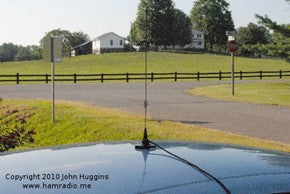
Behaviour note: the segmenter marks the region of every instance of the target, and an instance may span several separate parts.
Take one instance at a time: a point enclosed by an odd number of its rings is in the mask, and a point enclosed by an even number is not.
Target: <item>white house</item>
[[[76,56],[90,54],[99,54],[109,52],[120,52],[124,50],[125,40],[125,38],[120,36],[113,32],[109,32],[99,36],[90,41],[88,41],[79,45],[75,47],[74,46],[74,51],[71,52],[71,56]]]
[[[183,46],[177,45],[173,46],[171,45],[166,47],[169,49],[204,49],[205,47],[205,43],[204,34],[202,32],[192,29],[192,43]],[[163,46],[159,47],[163,49],[165,47]]]
[[[184,48],[189,48],[204,49],[205,47],[205,43],[204,34],[202,32],[192,29],[192,43],[185,45]]]
[[[95,54],[99,54],[105,52],[112,52],[121,51],[124,49],[125,39],[125,38],[120,36],[113,32],[109,32],[97,37],[92,40],[92,53]]]

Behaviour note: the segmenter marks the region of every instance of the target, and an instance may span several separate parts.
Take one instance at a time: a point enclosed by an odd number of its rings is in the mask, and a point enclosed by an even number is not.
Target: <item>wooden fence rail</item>
[[[97,74],[55,74],[55,81],[70,82],[74,83],[88,81],[94,81],[103,83],[106,81],[124,81],[129,82],[135,80],[145,80],[145,73],[134,73],[112,74],[103,74],[105,73]],[[214,79],[218,80],[227,79],[231,78],[231,72],[224,72],[220,71],[218,72],[204,72],[182,73],[178,72],[166,73],[156,73],[152,72],[147,74],[147,79],[152,82],[155,80],[171,80],[176,82],[179,80],[195,80],[199,81],[203,79]],[[21,82],[42,82],[49,83],[51,80],[51,74],[23,74],[17,73],[13,75],[0,75],[0,82],[10,82],[18,84]],[[242,72],[244,71],[235,72],[235,78],[242,80],[246,78],[256,78],[260,79],[267,78],[277,78],[281,79],[285,77],[290,77],[290,71],[284,71],[280,70],[278,71],[252,71]]]

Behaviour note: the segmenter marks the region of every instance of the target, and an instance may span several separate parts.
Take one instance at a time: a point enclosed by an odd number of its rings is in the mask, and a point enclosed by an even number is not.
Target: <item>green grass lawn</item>
[[[4,100],[0,106],[0,115],[4,115],[8,112],[13,113],[5,120],[19,116],[27,118],[26,129],[35,129],[36,133],[34,143],[22,146],[20,149],[33,148],[66,144],[103,141],[122,140],[141,140],[144,124],[143,117],[115,110],[86,105],[85,104],[68,102],[56,102],[56,122],[53,126],[50,119],[50,102],[42,100]],[[239,145],[262,148],[277,150],[286,152],[290,152],[290,145],[281,143],[262,140],[247,137],[209,129],[202,128],[184,124],[165,121],[159,122],[151,119],[148,124],[149,134],[149,138],[153,140],[190,140],[208,142],[214,142]],[[6,121],[0,118],[2,124]]]
[[[81,56],[73,58],[64,58],[62,63],[56,63],[55,71],[57,74],[88,73],[92,74],[95,73],[123,73],[130,72],[128,73],[144,72],[144,53],[135,52],[133,53],[114,53],[98,55],[93,55]],[[209,54],[185,54],[158,52],[148,52],[149,67],[148,68],[149,72],[198,72],[196,71],[205,72],[230,71],[230,56],[226,56]],[[290,70],[290,64],[283,60],[277,59],[255,59],[236,57],[236,71],[279,70]],[[23,74],[39,74],[50,73],[50,64],[41,60],[37,61],[13,62],[0,63],[0,74],[14,74],[18,73]]]
[[[277,105],[290,106],[290,82],[283,83],[258,83],[236,84],[235,87],[235,96],[231,95],[231,84],[225,85],[219,85],[202,87],[198,87],[194,88],[189,91],[191,94],[204,96],[214,98],[233,101],[238,101],[254,103],[267,104]]]

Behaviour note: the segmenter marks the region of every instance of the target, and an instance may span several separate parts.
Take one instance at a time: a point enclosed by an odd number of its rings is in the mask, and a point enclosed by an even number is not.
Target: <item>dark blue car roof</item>
[[[22,152],[10,152],[0,154],[0,193],[224,193],[223,189],[215,182],[194,169],[159,149],[141,151],[135,150],[134,145],[139,142],[110,142],[102,143],[64,146],[47,148]],[[190,161],[220,180],[232,193],[273,193],[290,191],[290,154],[284,153],[226,145],[191,142],[157,142],[168,150]],[[15,180],[15,177],[22,177],[22,180]],[[35,178],[30,181],[29,177]]]

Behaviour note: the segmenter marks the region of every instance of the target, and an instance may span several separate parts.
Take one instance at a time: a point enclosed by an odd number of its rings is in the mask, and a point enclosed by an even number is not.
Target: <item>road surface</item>
[[[149,116],[157,120],[168,120],[205,127],[248,136],[258,138],[277,141],[286,143],[290,143],[290,107],[286,107],[270,105],[264,105],[225,101],[190,95],[185,91],[194,87],[207,85],[229,83],[227,82],[178,82],[176,83],[149,83],[149,108],[148,110]],[[144,110],[143,106],[144,96],[144,84],[140,83],[119,83],[105,84],[60,84],[56,85],[56,99],[74,101],[81,101],[89,104],[107,107],[111,107],[137,114],[143,114]],[[4,98],[43,99],[50,99],[50,85],[0,85],[0,97]]]

